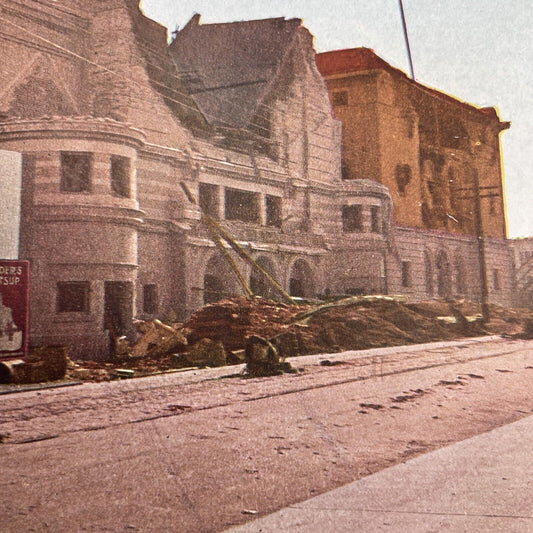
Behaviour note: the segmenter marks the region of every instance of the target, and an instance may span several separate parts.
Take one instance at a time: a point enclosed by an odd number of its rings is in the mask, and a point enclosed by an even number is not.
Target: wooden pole
[[[230,263],[246,293],[249,297],[254,296],[249,286],[242,276],[237,266],[222,243],[222,239],[244,260],[250,264],[252,268],[261,273],[265,278],[284,298],[288,303],[295,303],[291,296],[282,287],[266,270],[262,268],[244,248],[238,244],[231,234],[214,219],[210,216],[204,213],[202,209],[200,208],[201,217],[209,232],[212,239]],[[190,202],[200,207],[197,201],[192,194],[185,183],[181,182],[180,184]]]
[[[399,4],[401,16],[404,35],[407,51],[410,68],[411,76],[412,80],[415,81],[415,78],[413,65],[411,52],[408,35],[405,16],[402,0],[399,0]]]
[[[234,260],[229,253],[222,240],[218,234],[211,218],[204,214],[202,209],[200,208],[201,219],[206,227],[211,239],[227,261],[237,278],[247,298],[250,299],[253,297],[253,293]],[[195,205],[199,206],[198,202],[185,183],[181,182],[180,185],[189,201]]]
[[[481,300],[483,320],[485,324],[490,320],[488,279],[486,259],[485,237],[484,236],[482,216],[480,190],[477,170],[474,174],[473,185],[473,192],[475,208],[475,214],[476,232],[478,247],[478,253],[481,289]]]
[[[259,271],[274,288],[290,303],[295,303],[293,299],[273,277],[255,261],[251,255],[233,239],[227,230],[214,221],[217,224],[218,230],[223,239],[234,249],[239,256],[250,264],[255,270]]]

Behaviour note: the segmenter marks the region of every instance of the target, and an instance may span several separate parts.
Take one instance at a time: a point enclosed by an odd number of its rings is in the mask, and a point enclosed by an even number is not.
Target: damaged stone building
[[[358,66],[351,61],[319,54],[317,67],[312,36],[299,19],[271,19],[223,24],[203,24],[196,14],[168,46],[166,29],[143,15],[137,0],[0,0],[0,150],[22,153],[19,258],[31,260],[31,343],[68,343],[72,354],[106,353],[109,333],[131,335],[132,317],[184,317],[206,302],[241,293],[237,279],[202,223],[198,207],[189,200],[179,184],[185,184],[206,213],[219,220],[249,254],[292,295],[304,297],[333,294],[402,293],[418,298],[436,295],[480,299],[479,253],[468,196],[453,191],[472,186],[473,180],[501,187],[483,216],[494,302],[511,304],[510,252],[506,243],[498,135],[504,125],[493,110],[480,110],[407,80],[403,74],[364,51]],[[254,294],[276,296],[264,278],[243,261],[235,260]]]
[[[327,83],[334,115],[342,124],[342,177],[345,182],[370,179],[385,185],[391,194],[393,207],[389,284],[395,290],[416,298],[436,296],[467,298],[478,302],[481,296],[479,235],[483,235],[486,252],[486,271],[491,301],[505,305],[512,304],[513,282],[512,258],[507,237],[499,135],[511,125],[500,120],[495,108],[479,108],[412,80],[406,74],[390,65],[368,48],[355,48],[317,54],[317,64]]]

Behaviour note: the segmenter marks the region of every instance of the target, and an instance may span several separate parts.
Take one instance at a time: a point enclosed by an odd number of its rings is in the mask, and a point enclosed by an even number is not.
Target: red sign
[[[15,358],[26,357],[29,337],[29,261],[0,260],[0,359]]]

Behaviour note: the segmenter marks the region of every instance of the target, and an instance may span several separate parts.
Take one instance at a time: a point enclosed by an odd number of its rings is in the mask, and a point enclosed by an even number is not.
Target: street
[[[1,532],[38,531],[142,531],[215,532],[291,505],[422,454],[518,420],[532,413],[533,342],[488,338],[306,357],[291,360],[298,372],[277,377],[244,379],[236,374],[240,367],[198,370],[130,380],[13,394],[0,397],[1,471],[2,514],[0,518]]]

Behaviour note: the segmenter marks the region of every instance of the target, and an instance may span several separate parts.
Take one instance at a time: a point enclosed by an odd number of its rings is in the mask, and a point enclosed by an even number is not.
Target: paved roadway
[[[352,533],[356,532],[369,533],[532,533],[533,526],[533,415],[514,423],[418,457],[321,495],[241,526],[229,529],[226,533]]]
[[[38,531],[143,531],[221,531],[227,527],[303,501],[403,461],[519,419],[531,412],[533,393],[530,386],[533,364],[533,342],[492,338],[300,358],[293,362],[304,371],[280,377],[255,379],[225,378],[235,368],[209,369],[125,381],[19,393],[0,397],[0,434],[5,442],[0,447],[0,501],[3,505],[0,521],[1,532]],[[320,366],[321,359],[341,363],[334,366]]]
[[[285,375],[283,379],[244,380],[228,378],[237,377],[245,365],[168,373],[144,378],[98,383],[87,383],[80,386],[40,390],[0,396],[0,433],[6,434],[5,443],[21,443],[55,438],[66,433],[104,429],[119,425],[136,423],[174,416],[178,414],[217,408],[240,402],[244,397],[249,401],[336,385],[380,378],[426,368],[443,367],[459,362],[481,360],[520,350],[526,345],[523,340],[511,343],[498,337],[483,337],[467,340],[344,352],[335,354],[305,356],[289,359],[294,367],[305,370],[297,375]],[[330,361],[334,366],[320,366],[324,360]]]

